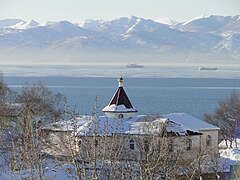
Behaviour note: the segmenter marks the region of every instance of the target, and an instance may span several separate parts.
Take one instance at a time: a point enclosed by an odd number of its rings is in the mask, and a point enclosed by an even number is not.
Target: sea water
[[[68,104],[71,109],[75,104],[79,114],[91,114],[94,106],[94,100],[97,96],[97,114],[102,115],[101,109],[105,107],[109,102],[118,86],[117,78],[121,75],[124,77],[124,87],[127,94],[134,107],[139,110],[139,114],[159,114],[179,112],[184,112],[202,119],[205,113],[212,113],[217,106],[219,101],[225,97],[229,97],[232,91],[235,90],[240,93],[240,69],[233,67],[224,68],[214,71],[199,71],[197,67],[147,66],[141,69],[129,69],[119,66],[83,66],[85,65],[65,66],[58,65],[50,66],[9,66],[5,65],[0,67],[3,72],[5,80],[12,90],[20,91],[23,83],[26,82],[33,84],[40,81],[45,83],[46,86],[55,93],[59,92],[66,96],[68,100]]]

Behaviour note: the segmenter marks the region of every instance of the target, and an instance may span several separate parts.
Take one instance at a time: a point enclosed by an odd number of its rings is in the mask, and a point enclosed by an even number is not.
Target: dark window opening
[[[168,145],[169,152],[173,152],[174,150],[174,144],[172,140],[171,140]]]
[[[98,140],[95,140],[95,146],[98,146]]]
[[[144,143],[144,150],[145,152],[149,152],[149,144],[147,140],[145,140]]]
[[[212,138],[209,134],[206,138],[206,144],[207,146],[211,146],[212,142]]]
[[[82,142],[81,138],[78,142],[78,146],[81,146]]]
[[[135,145],[134,140],[130,140],[129,142],[129,146],[131,150],[134,150],[135,149]]]

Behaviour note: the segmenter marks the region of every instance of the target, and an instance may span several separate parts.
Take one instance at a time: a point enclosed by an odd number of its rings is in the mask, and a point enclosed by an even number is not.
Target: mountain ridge
[[[122,17],[111,20],[87,20],[83,23],[74,23],[66,21],[39,23],[33,20],[29,22],[19,19],[10,19],[0,20],[0,48],[5,48],[13,50],[24,48],[32,48],[51,51],[56,50],[93,51],[115,51],[138,52],[138,51],[150,53],[183,53],[187,54],[198,53],[202,53],[224,55],[235,58],[240,58],[240,15],[232,16],[224,16],[210,15],[195,18],[186,22],[176,23],[171,23],[169,19],[169,24],[155,21],[150,19],[146,19],[134,16],[128,17]]]

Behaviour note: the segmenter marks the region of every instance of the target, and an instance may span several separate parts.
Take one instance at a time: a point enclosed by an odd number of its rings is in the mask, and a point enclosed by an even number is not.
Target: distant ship
[[[208,67],[201,66],[200,65],[199,70],[217,70],[217,68],[215,67],[212,68]]]
[[[132,63],[125,66],[128,68],[143,68],[145,66],[134,63]]]

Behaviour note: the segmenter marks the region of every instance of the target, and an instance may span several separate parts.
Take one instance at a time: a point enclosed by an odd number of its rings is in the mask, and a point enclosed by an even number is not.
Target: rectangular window
[[[187,150],[191,150],[192,148],[192,141],[193,140],[189,139],[187,141]]]
[[[134,150],[135,146],[134,148],[135,145],[134,140],[130,140],[129,143],[129,148],[132,150]]]
[[[169,152],[173,152],[174,150],[173,146],[174,148],[173,142],[170,142],[168,146],[168,148]]]

